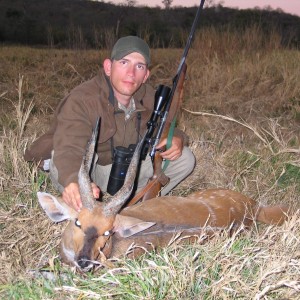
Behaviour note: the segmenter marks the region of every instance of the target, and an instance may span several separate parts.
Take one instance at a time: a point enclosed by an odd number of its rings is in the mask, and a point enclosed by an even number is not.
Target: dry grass
[[[242,37],[229,33],[222,35],[212,30],[199,34],[189,55],[188,62],[188,79],[186,83],[184,108],[178,125],[190,135],[190,147],[196,155],[198,164],[193,174],[171,193],[178,195],[186,195],[195,190],[211,187],[225,187],[238,190],[265,204],[285,203],[291,206],[291,218],[283,227],[260,226],[229,238],[225,233],[202,245],[183,246],[174,245],[157,253],[150,253],[136,261],[121,260],[106,268],[101,268],[93,275],[73,274],[57,262],[57,247],[64,224],[56,225],[50,223],[38,206],[35,195],[37,190],[52,190],[46,175],[38,172],[35,166],[28,165],[22,158],[25,147],[46,130],[56,104],[73,87],[96,73],[107,52],[54,50],[13,47],[1,47],[0,52],[0,105],[1,113],[0,130],[1,134],[0,151],[0,250],[1,294],[12,299],[180,299],[296,299],[300,289],[300,225],[299,221],[300,167],[299,151],[300,121],[300,86],[298,78],[300,67],[300,52],[293,50],[281,49],[275,32],[268,40],[262,39],[259,28],[253,28]],[[166,50],[158,49],[153,51],[151,83],[155,85],[161,83],[168,84],[175,73],[182,49]],[[30,270],[38,270],[42,268],[51,269],[56,276],[65,271],[68,280],[53,281],[40,278],[32,280]]]

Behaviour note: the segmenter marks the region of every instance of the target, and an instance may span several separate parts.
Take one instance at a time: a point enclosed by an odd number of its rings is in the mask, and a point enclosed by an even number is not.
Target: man
[[[99,198],[101,191],[106,191],[112,163],[113,149],[117,146],[127,147],[131,144],[136,144],[147,129],[147,123],[151,116],[154,105],[154,89],[146,83],[149,76],[150,50],[147,44],[141,39],[135,36],[128,36],[119,39],[113,47],[110,59],[104,59],[103,68],[98,75],[76,87],[59,104],[56,110],[53,122],[50,129],[46,134],[35,141],[31,148],[26,150],[25,157],[26,161],[47,161],[50,157],[51,150],[53,150],[50,162],[50,171],[52,182],[62,194],[63,200],[70,206],[79,211],[82,206],[79,192],[78,179],[78,173],[87,142],[90,138],[97,119],[101,117],[101,123],[97,149],[97,161],[91,174],[94,198]],[[195,157],[186,145],[186,136],[179,130],[175,130],[171,147],[161,153],[162,158],[171,161],[165,173],[171,181],[163,188],[161,194],[165,195],[175,186],[192,172],[195,164]],[[141,164],[141,168],[139,173],[137,190],[146,185],[153,172],[151,161],[149,155]],[[162,149],[166,144],[166,139],[158,145],[156,149]]]

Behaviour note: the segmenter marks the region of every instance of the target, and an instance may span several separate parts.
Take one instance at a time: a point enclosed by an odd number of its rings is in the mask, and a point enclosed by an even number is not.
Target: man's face
[[[115,96],[121,103],[126,99],[130,99],[131,97],[147,79],[149,75],[149,71],[144,57],[138,52],[133,52],[124,57],[120,60],[116,60],[112,61],[107,58],[104,62],[104,70],[106,75],[110,77],[111,84],[113,88]]]

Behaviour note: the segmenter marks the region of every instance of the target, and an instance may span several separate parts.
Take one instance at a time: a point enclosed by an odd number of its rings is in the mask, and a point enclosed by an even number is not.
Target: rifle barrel
[[[178,67],[177,72],[173,80],[173,84],[169,96],[170,101],[168,101],[166,109],[169,110],[171,103],[171,101],[175,93],[179,79],[181,73],[187,57],[194,35],[200,16],[200,14],[203,8],[205,1],[206,0],[201,0],[195,17],[193,22],[189,36],[183,53],[180,63]]]

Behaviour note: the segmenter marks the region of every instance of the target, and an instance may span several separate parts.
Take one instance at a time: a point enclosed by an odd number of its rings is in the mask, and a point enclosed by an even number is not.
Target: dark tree
[[[162,3],[165,7],[165,9],[170,9],[171,6],[173,2],[173,0],[163,0]]]

